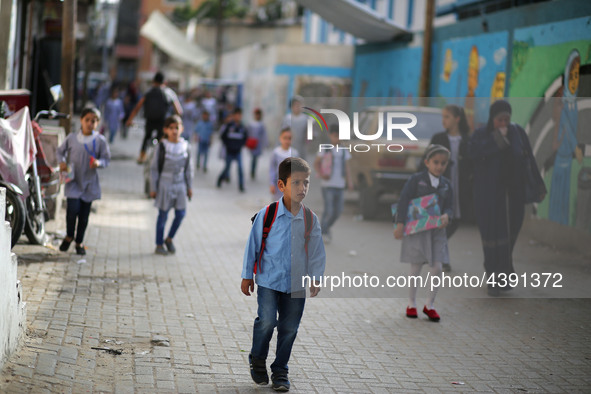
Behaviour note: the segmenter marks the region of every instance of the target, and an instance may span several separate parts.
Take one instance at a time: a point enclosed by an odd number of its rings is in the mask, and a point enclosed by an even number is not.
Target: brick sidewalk
[[[112,149],[116,159],[102,173],[103,199],[97,203],[85,239],[89,251],[84,260],[73,254],[55,254],[43,262],[24,262],[18,265],[28,311],[28,330],[23,346],[5,365],[0,382],[0,392],[17,393],[144,392],[148,393],[271,392],[270,387],[258,388],[250,380],[247,361],[257,300],[242,296],[239,289],[243,250],[252,214],[267,202],[266,165],[260,168],[258,181],[246,183],[247,193],[242,195],[237,192],[235,171],[231,184],[217,190],[214,183],[221,165],[214,148],[209,174],[197,173],[194,184],[195,195],[176,240],[178,254],[164,257],[153,255],[156,210],[142,194],[141,168],[133,161],[139,149],[140,130],[134,130],[128,141],[117,140]],[[588,392],[591,382],[590,300],[586,299],[531,299],[445,298],[444,290],[437,308],[443,318],[437,325],[422,318],[411,320],[404,318],[405,298],[323,298],[309,299],[289,366],[293,392],[385,393],[390,392]],[[326,247],[333,271],[339,271],[340,255],[350,247],[336,242]],[[397,258],[399,243],[384,244],[383,269],[387,271]],[[158,346],[150,342],[156,334],[168,338],[170,347]],[[119,356],[92,347],[112,348],[123,351]],[[318,194],[314,190],[309,203],[317,210]],[[363,256],[358,256],[355,270],[363,272]],[[460,228],[459,236],[470,237],[469,228]],[[569,269],[582,262],[574,256]],[[390,228],[389,224],[367,224],[363,225]],[[520,257],[531,249],[522,246]],[[545,250],[530,246],[542,256]]]

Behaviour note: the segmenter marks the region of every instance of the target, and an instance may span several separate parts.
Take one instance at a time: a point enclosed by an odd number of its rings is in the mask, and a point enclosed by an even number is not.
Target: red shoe
[[[417,310],[416,308],[407,307],[406,312],[406,316],[409,318],[416,318],[418,317]]]
[[[425,306],[424,305],[423,313],[424,313],[428,316],[429,320],[434,321],[438,321],[440,320],[440,316],[439,315],[436,311],[435,309],[429,309]]]

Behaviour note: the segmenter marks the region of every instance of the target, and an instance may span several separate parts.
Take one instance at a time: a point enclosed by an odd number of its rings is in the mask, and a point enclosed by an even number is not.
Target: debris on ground
[[[170,340],[167,338],[163,336],[159,335],[154,335],[151,341],[151,343],[155,346],[171,347],[170,346]]]
[[[91,347],[91,349],[105,351],[111,354],[117,355],[121,355],[122,354],[122,350],[117,349],[113,349],[106,347]]]

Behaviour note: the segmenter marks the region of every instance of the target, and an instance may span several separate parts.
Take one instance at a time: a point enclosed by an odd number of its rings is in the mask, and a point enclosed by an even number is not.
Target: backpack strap
[[[304,210],[304,218],[305,230],[304,237],[305,243],[306,257],[308,257],[308,245],[312,230],[313,226],[313,213],[310,209],[305,206],[303,206]]]
[[[258,259],[254,266],[253,274],[257,274],[257,270],[262,272],[261,261],[262,263],[262,257],[265,247],[267,238],[270,232],[272,226],[276,218],[277,212],[278,202],[273,202],[272,204],[268,205],[266,209],[264,218],[262,239],[261,246]]]
[[[160,175],[162,172],[164,164],[166,151],[165,152],[165,147],[163,142],[159,142],[158,147],[158,174]]]

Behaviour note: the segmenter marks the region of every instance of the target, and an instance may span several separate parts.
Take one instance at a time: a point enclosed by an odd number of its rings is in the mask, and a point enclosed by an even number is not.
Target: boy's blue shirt
[[[201,141],[205,142],[209,142],[211,136],[213,132],[213,123],[210,121],[206,121],[200,120],[195,127],[195,133],[199,136]]]
[[[306,263],[306,256],[304,236],[305,227],[304,220],[304,211],[302,206],[295,218],[285,206],[281,197],[278,204],[276,219],[267,238],[260,268],[257,272],[255,279],[256,285],[286,293],[302,290],[302,276],[309,275],[312,279],[315,275],[318,281],[324,273],[326,256],[319,223],[317,216],[313,214],[313,225],[308,246],[308,258]],[[254,265],[258,259],[261,247],[264,219],[266,208],[264,206],[258,213],[252,226],[249,238],[246,245],[243,262],[242,279],[252,279]]]

